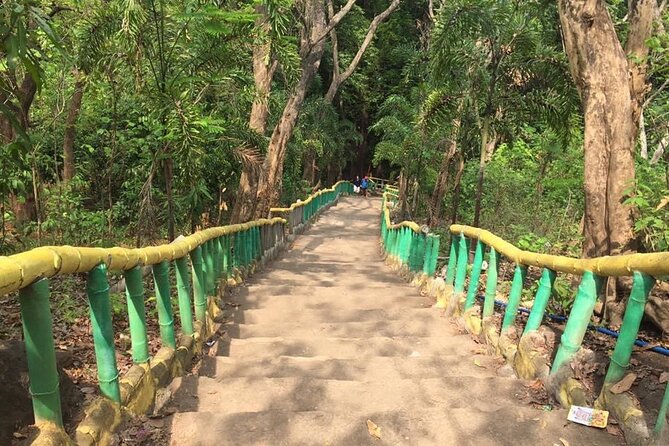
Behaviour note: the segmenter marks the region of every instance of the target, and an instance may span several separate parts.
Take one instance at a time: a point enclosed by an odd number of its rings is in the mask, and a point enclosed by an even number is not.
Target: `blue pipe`
[[[613,337],[617,339],[619,337],[619,333],[613,330],[591,324],[589,324],[589,328],[603,334]],[[653,347],[647,350],[669,357],[669,349],[658,346]],[[565,316],[550,314],[544,314],[548,319],[559,322],[565,322],[568,318]],[[634,345],[644,348],[650,345],[650,343],[636,338]],[[503,309],[508,305],[504,302],[495,300],[495,305]],[[519,306],[518,311],[522,313],[529,314],[531,310]],[[484,297],[479,295],[478,300],[483,302]]]

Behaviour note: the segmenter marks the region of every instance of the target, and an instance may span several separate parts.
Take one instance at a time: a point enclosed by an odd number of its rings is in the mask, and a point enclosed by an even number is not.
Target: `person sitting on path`
[[[361,183],[361,187],[360,185],[362,191],[362,195],[366,197],[367,195],[367,191],[369,184],[368,177],[366,176],[362,179]]]

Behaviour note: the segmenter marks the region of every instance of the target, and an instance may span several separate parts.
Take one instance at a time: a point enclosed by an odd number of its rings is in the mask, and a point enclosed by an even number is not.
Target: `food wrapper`
[[[592,408],[579,406],[571,406],[568,415],[568,420],[580,424],[600,428],[605,428],[607,425],[609,413],[608,411],[600,410]]]

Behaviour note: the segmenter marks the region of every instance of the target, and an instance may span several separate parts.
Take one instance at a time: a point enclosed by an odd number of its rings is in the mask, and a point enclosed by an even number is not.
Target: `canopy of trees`
[[[610,1],[546,0],[183,0],[8,0],[0,3],[0,132],[3,142],[0,158],[0,255],[42,244],[146,244],[202,227],[266,216],[271,206],[302,198],[317,186],[369,173],[399,181],[403,216],[429,223],[439,233],[452,221],[484,227],[526,249],[587,257],[669,249],[669,43],[667,2],[655,0]],[[626,284],[609,283],[610,321],[617,322],[624,306],[619,289]]]

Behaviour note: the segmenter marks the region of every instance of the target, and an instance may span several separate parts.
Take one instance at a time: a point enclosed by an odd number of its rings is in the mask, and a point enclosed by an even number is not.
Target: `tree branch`
[[[343,18],[352,8],[356,0],[348,0],[346,4],[333,16],[330,19],[330,20],[321,34],[316,37],[311,43],[311,47],[317,44],[325,38],[339,23]]]
[[[350,77],[356,69],[366,51],[373,39],[380,24],[397,9],[400,4],[401,0],[393,0],[386,10],[374,17],[368,29],[366,36],[352,61],[346,70],[340,76],[334,76],[325,98],[327,102],[332,102],[340,85]]]

